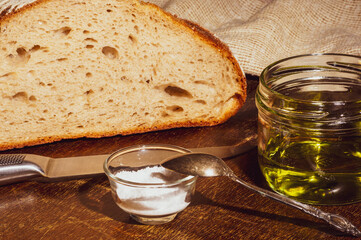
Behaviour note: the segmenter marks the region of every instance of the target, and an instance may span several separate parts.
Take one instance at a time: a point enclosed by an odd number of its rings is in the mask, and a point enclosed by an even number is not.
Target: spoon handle
[[[361,237],[361,231],[356,228],[352,223],[343,217],[335,214],[324,212],[319,209],[306,204],[304,204],[289,198],[273,192],[264,189],[246,182],[234,175],[231,175],[230,178],[234,181],[241,184],[246,187],[259,193],[264,196],[271,198],[285,204],[289,205],[315,217],[321,219],[325,221],[339,230],[346,233],[350,234],[354,236]]]

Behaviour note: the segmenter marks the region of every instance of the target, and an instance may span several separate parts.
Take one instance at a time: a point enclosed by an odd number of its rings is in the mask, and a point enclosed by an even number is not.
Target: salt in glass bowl
[[[130,214],[131,217],[140,223],[153,225],[166,223],[172,221],[180,211],[184,210],[190,203],[195,190],[196,177],[177,173],[163,168],[159,164],[165,159],[178,154],[189,153],[189,150],[177,146],[158,144],[152,144],[148,145],[137,145],[121,149],[111,154],[104,164],[104,170],[109,179],[113,197],[116,203],[121,209]]]

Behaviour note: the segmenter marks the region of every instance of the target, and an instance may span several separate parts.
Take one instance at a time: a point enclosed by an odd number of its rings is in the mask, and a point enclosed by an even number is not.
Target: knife
[[[111,154],[86,156],[59,158],[53,158],[31,154],[0,154],[0,185],[3,185],[39,178],[44,181],[60,180],[82,178],[97,176],[97,175],[104,174],[103,165],[105,161]],[[194,148],[188,149],[191,151],[212,154],[222,158],[229,158],[243,153],[251,149],[257,145],[254,137],[244,141],[241,145],[229,146]]]

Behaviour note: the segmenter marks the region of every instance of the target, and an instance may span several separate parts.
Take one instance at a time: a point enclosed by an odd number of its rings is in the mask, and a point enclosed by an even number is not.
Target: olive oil
[[[303,138],[299,137],[289,138],[278,135],[269,139],[264,151],[259,152],[259,161],[260,167],[268,183],[273,190],[302,202],[313,204],[336,204],[353,203],[361,200],[361,137],[334,138]]]

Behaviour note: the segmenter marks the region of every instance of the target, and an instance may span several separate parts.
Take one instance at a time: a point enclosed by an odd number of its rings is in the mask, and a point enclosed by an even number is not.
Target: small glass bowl
[[[109,179],[114,200],[121,209],[130,214],[131,217],[140,223],[153,225],[158,224],[163,224],[171,221],[176,217],[177,213],[185,209],[190,203],[195,190],[196,177],[177,173],[163,168],[159,164],[165,159],[178,154],[189,153],[189,150],[177,146],[158,144],[151,144],[149,145],[137,145],[121,149],[111,154],[104,164],[104,170]]]

